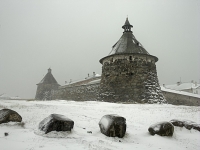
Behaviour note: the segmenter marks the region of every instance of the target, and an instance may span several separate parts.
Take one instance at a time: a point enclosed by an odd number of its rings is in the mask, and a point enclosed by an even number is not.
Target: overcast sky
[[[88,73],[92,74],[93,71],[101,75],[101,65],[98,60],[108,55],[112,47],[122,35],[123,31],[122,27],[128,14],[129,21],[133,26],[132,31],[135,36],[149,53],[158,57],[157,67],[157,71],[160,84],[172,84],[178,82],[181,77],[182,82],[200,81],[200,0],[70,0],[0,0],[0,94],[5,93],[11,96],[19,96],[23,98],[35,98],[36,88],[36,84],[40,82],[46,73],[48,68],[52,68],[52,73],[60,85],[63,85],[65,81],[76,80],[86,77]]]

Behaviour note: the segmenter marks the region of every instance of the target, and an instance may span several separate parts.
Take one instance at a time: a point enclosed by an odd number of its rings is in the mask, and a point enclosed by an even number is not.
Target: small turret
[[[51,73],[51,69],[49,67],[48,72],[49,73]]]
[[[122,27],[124,30],[124,32],[132,32],[131,29],[133,27],[129,22],[128,17],[127,16],[125,23]]]

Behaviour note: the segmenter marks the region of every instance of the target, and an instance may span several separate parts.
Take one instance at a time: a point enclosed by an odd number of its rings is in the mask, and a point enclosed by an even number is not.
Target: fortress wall
[[[177,93],[173,93],[165,91],[162,91],[162,92],[169,104],[178,105],[194,106],[200,106],[200,98],[191,96],[183,95]]]
[[[82,85],[63,87],[59,87],[59,89],[54,91],[53,94],[53,98],[56,99],[72,100],[79,101],[96,101],[98,96],[99,87],[99,83],[95,83],[97,84],[92,84]]]
[[[84,85],[82,85],[67,87],[62,87],[62,86],[57,90],[52,91],[52,98],[55,99],[73,100],[78,101],[94,101],[98,100],[98,96],[100,84],[98,83],[94,84]],[[169,104],[177,105],[196,106],[200,106],[200,98],[191,96],[183,95],[175,93],[164,91],[162,91],[162,92],[166,99]],[[123,102],[122,100],[121,102]]]

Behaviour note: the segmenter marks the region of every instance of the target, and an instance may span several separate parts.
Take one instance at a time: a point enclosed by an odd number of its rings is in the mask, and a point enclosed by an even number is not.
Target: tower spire
[[[133,27],[129,22],[128,17],[127,16],[125,23],[122,27],[124,30],[124,32],[132,32],[131,29]]]

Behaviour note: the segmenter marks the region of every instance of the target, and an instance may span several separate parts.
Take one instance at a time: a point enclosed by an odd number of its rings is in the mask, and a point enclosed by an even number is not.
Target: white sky
[[[19,96],[25,98],[34,98],[37,86],[35,85],[40,82],[46,73],[48,68],[52,67],[52,72],[59,84],[63,85],[65,81],[76,80],[86,77],[88,73],[92,74],[93,70],[97,73],[101,74],[101,68],[100,59],[108,55],[112,47],[122,35],[123,31],[122,27],[128,14],[129,21],[133,26],[132,32],[135,36],[149,53],[158,57],[157,67],[158,77],[161,84],[171,84],[180,80],[188,82],[192,80],[200,82],[200,0],[194,0],[119,0],[75,0],[71,1],[65,0],[0,0],[0,93],[6,93],[11,96]]]

